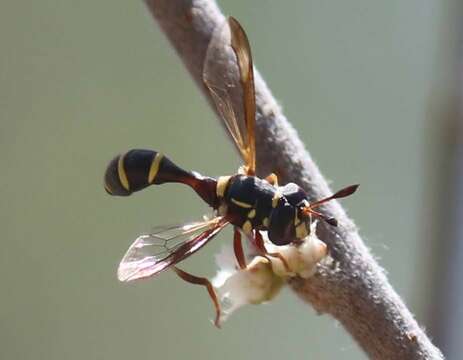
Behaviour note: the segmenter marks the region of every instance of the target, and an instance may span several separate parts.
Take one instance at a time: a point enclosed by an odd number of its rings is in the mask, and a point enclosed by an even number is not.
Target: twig
[[[325,213],[338,219],[340,227],[330,227],[321,222],[317,230],[318,237],[327,243],[333,262],[319,267],[317,274],[308,280],[296,278],[290,281],[290,285],[300,298],[309,303],[320,313],[328,313],[340,321],[369,356],[376,359],[443,359],[441,352],[433,345],[389,283],[382,268],[378,265],[362,241],[354,224],[335,200],[323,207]],[[255,74],[257,111],[256,145],[259,174],[277,173],[282,182],[295,182],[304,188],[312,199],[320,199],[331,193],[326,181],[304,147],[296,132],[286,119],[257,70]],[[213,0],[145,0],[146,4],[198,85],[210,101],[209,96],[202,82],[202,67],[207,47],[213,31],[225,19]]]

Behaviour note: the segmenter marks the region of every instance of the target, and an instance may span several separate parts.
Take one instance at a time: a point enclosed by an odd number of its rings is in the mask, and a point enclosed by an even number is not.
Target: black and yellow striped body
[[[204,201],[221,215],[227,216],[232,224],[241,228],[245,233],[249,234],[255,229],[268,231],[269,239],[277,245],[285,245],[295,241],[300,240],[307,236],[310,226],[310,217],[302,213],[301,208],[308,205],[307,195],[298,185],[290,183],[282,187],[276,187],[264,180],[254,176],[239,175],[218,177],[218,179],[203,176],[195,172],[187,171],[179,167],[159,152],[148,150],[134,149],[116,157],[109,164],[105,174],[105,189],[109,194],[119,196],[128,196],[151,185],[159,185],[165,183],[180,183],[190,186]]]
[[[241,228],[245,233],[250,234],[253,229],[267,230],[269,239],[277,245],[285,245],[304,238],[308,235],[310,224],[310,217],[302,214],[299,208],[308,204],[306,193],[296,184],[291,183],[281,187],[274,187],[266,181],[254,176],[237,175],[229,177],[219,177],[217,184],[217,194],[221,202],[219,212],[230,215],[233,224]]]
[[[235,219],[234,225],[238,226],[248,233],[253,229],[266,228],[269,223],[269,217],[272,210],[272,200],[275,194],[276,189],[267,182],[257,177],[241,175],[236,175],[228,178],[222,177],[218,179],[218,195],[222,200],[223,208],[219,211],[226,211],[227,214],[232,214]]]

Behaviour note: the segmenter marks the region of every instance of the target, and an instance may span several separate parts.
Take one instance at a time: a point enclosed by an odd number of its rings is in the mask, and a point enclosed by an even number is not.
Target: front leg
[[[270,261],[272,261],[268,259],[269,256],[278,258],[282,262],[284,266],[286,271],[290,274],[291,270],[287,261],[283,256],[283,255],[277,252],[271,253],[268,252],[265,246],[263,238],[261,233],[257,230],[255,230],[254,240],[254,244],[258,250],[259,251],[261,252],[262,256],[266,258]]]
[[[237,260],[239,266],[241,270],[246,269],[246,261],[242,244],[240,231],[238,227],[234,227],[234,236],[233,243],[234,253]]]

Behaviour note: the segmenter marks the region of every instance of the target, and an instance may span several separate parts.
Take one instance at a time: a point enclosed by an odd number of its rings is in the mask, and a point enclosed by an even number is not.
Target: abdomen
[[[105,189],[110,195],[123,196],[128,196],[151,185],[157,185],[165,183],[180,183],[185,184],[193,188],[203,200],[213,207],[217,207],[216,184],[216,180],[212,178],[203,176],[195,172],[186,171],[175,164],[161,153],[152,150],[134,149],[123,154],[116,156],[109,164],[105,173],[104,182]]]

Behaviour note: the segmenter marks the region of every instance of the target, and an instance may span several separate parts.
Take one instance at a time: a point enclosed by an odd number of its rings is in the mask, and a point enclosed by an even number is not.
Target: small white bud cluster
[[[316,266],[327,254],[327,246],[316,237],[315,230],[316,225],[314,221],[311,225],[311,232],[300,245],[294,245],[276,246],[266,239],[265,244],[268,253],[278,253],[285,259],[286,265],[279,257],[269,256],[264,257],[259,255],[253,257],[245,269],[237,268],[236,263],[232,249],[225,248],[216,257],[216,261],[220,269],[212,282],[215,288],[222,306],[222,320],[226,319],[235,310],[246,304],[260,304],[272,300],[279,292],[287,278],[297,276],[308,278],[315,272]]]

